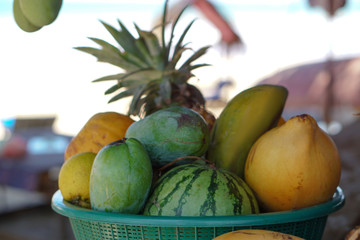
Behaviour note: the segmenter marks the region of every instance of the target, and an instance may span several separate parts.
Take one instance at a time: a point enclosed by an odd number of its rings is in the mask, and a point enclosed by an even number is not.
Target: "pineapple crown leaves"
[[[180,89],[192,86],[186,82],[193,76],[192,71],[200,67],[209,66],[208,64],[194,64],[192,63],[205,54],[210,46],[203,47],[196,51],[180,65],[180,61],[184,52],[191,49],[187,47],[187,43],[183,43],[186,35],[193,24],[196,20],[191,21],[180,36],[177,42],[174,43],[174,32],[180,18],[186,8],[183,9],[173,23],[170,34],[170,38],[167,43],[165,39],[166,17],[168,0],[166,0],[161,25],[161,40],[152,32],[142,30],[134,23],[137,37],[132,34],[120,20],[118,20],[119,30],[112,26],[102,21],[100,21],[119,46],[117,47],[103,40],[96,38],[88,38],[97,44],[101,48],[85,47],[76,47],[76,49],[94,56],[100,62],[108,63],[123,69],[124,72],[99,78],[92,82],[98,82],[115,80],[116,84],[110,87],[104,94],[116,94],[109,101],[109,103],[127,97],[132,97],[128,113],[130,115],[139,115],[143,112],[148,115],[153,109],[168,105],[173,104],[174,100],[174,88]],[[203,102],[202,95],[198,102]],[[199,98],[197,93],[194,98]],[[190,98],[193,96],[186,96]]]

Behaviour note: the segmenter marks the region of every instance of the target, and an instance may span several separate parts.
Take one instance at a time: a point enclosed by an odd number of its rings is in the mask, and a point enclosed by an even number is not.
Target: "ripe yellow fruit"
[[[213,239],[214,240],[285,240],[283,239],[292,240],[305,240],[305,239],[295,236],[278,232],[268,230],[250,229],[245,229],[241,230],[238,230],[223,234]]]
[[[67,147],[65,151],[65,160],[78,153],[85,152],[89,152],[98,153],[98,151],[106,145],[110,143],[118,140],[124,138],[127,129],[134,121],[129,116],[114,112],[105,112],[101,113],[97,113],[90,118],[79,132],[71,141]]]
[[[336,146],[329,135],[320,128],[315,120],[309,115],[305,114],[291,118],[282,125],[267,132],[258,139],[252,147],[247,158],[245,168],[245,180],[254,192],[263,211],[280,211],[297,209],[316,205],[330,200],[336,190],[340,180],[341,170],[341,166],[339,154]]]
[[[60,190],[64,200],[68,201],[76,205],[87,208],[90,208],[90,200],[89,187],[90,175],[92,167],[96,154],[91,152],[86,152],[77,154],[68,159],[62,166],[59,173],[58,184]]]

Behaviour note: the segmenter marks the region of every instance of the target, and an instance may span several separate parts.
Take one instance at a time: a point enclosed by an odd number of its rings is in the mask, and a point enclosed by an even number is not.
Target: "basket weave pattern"
[[[325,203],[311,207],[297,210],[272,213],[231,216],[207,217],[167,217],[134,215],[130,215],[115,213],[109,213],[81,208],[73,205],[63,200],[60,191],[55,192],[52,201],[52,207],[54,211],[69,218],[75,238],[77,240],[115,240],[115,239],[128,240],[210,240],[220,235],[231,231],[249,228],[271,230],[286,233],[301,237],[307,240],[321,240],[327,221],[328,215],[340,209],[345,203],[345,198],[340,187],[339,187],[331,200]]]
[[[216,237],[217,236],[231,231],[243,229],[247,229],[250,227],[239,227],[235,226],[231,227],[161,227],[141,226],[125,225],[85,221],[81,220],[69,219],[76,239],[89,239],[90,235],[92,240],[111,240],[116,239],[143,240],[187,240],[191,239],[204,240],[208,240]],[[305,221],[282,224],[267,225],[252,227],[254,228],[278,231],[294,235],[308,239],[320,240],[322,237],[327,218],[326,216]]]

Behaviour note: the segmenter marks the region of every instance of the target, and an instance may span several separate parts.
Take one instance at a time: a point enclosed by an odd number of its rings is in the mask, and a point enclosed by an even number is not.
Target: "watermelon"
[[[213,165],[189,163],[176,166],[163,175],[154,185],[150,196],[146,203],[143,213],[144,215],[165,216],[222,216],[229,215],[252,214],[258,213],[259,209],[257,201],[252,191],[242,179],[236,175],[228,171],[221,169],[216,169]]]

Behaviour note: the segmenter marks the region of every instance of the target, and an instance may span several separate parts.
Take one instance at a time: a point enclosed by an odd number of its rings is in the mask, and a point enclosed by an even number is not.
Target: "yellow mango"
[[[86,208],[90,208],[90,193],[89,191],[90,175],[92,167],[96,154],[91,152],[85,152],[74,155],[65,162],[62,166],[59,173],[58,182],[58,186],[64,199],[76,205]]]
[[[315,120],[310,115],[304,114],[290,119],[280,126],[272,129],[267,132],[258,139],[252,147],[247,158],[245,166],[245,180],[254,192],[263,211],[278,211],[298,209],[315,205],[325,202],[331,199],[340,181],[341,169],[341,163],[337,147],[329,135],[320,128]]]
[[[106,145],[117,140],[124,138],[127,129],[134,121],[129,116],[114,112],[104,112],[102,113],[98,113],[91,117],[86,123],[80,131],[72,139],[67,147],[65,151],[65,160],[78,153],[85,152],[89,152],[98,153],[98,151]]]

